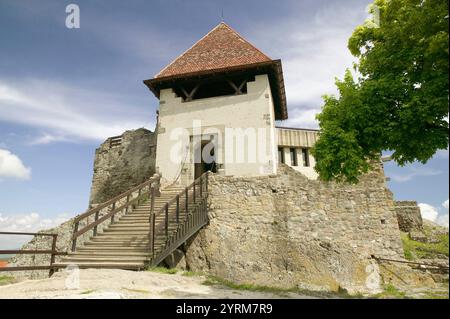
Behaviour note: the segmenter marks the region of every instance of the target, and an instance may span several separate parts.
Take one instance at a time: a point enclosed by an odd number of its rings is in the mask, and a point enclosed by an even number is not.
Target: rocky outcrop
[[[351,292],[379,292],[381,281],[379,265],[372,259],[372,255],[400,259],[404,256],[392,193],[385,188],[384,177],[381,167],[362,178],[358,185],[350,185],[312,181],[285,165],[276,176],[238,178],[212,175],[210,179],[209,211],[210,223],[189,242],[186,249],[186,264],[190,270],[206,272],[239,283],[248,283],[285,288],[295,286],[308,289],[327,290],[335,291],[344,288]]]
[[[423,227],[423,222],[419,206],[418,206],[416,201],[395,201],[395,209],[397,217],[400,230],[404,232],[418,231],[422,231]]]
[[[90,198],[89,203],[92,205],[104,202],[120,194],[150,178],[155,173],[156,139],[156,134],[144,128],[135,130],[127,131],[118,137],[108,139],[98,147],[95,154],[94,169]]]

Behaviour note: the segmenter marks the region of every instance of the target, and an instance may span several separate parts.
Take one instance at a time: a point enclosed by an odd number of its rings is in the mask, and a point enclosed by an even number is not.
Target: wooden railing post
[[[150,211],[152,215],[154,212],[155,196],[156,195],[155,186],[152,184],[150,191],[150,197],[151,195],[150,204]]]
[[[193,201],[195,204],[196,200],[196,181],[194,181],[193,186]]]
[[[93,236],[96,236],[97,234],[97,225],[95,225],[93,229]],[[96,211],[95,216],[95,223],[98,219],[99,215],[99,211],[100,210]]]
[[[149,237],[149,248],[153,255],[154,245],[154,214],[152,213],[150,214],[149,223],[150,228]]]
[[[169,221],[169,207],[168,203],[166,203],[165,208],[165,230],[166,240],[168,239],[168,235]]]
[[[178,193],[176,196],[176,218],[177,224],[179,223],[179,219],[180,205],[179,206],[180,202],[180,197]]]
[[[116,206],[116,202],[115,201],[112,205],[112,211],[114,211]],[[111,217],[111,224],[114,223],[114,218],[115,214],[114,213]]]
[[[57,237],[59,235],[55,234],[52,237],[52,246],[51,250],[50,267],[51,267],[49,271],[49,277],[53,275],[54,271],[53,265],[55,262],[56,251]]]
[[[75,221],[73,236],[72,247],[72,251],[73,253],[76,249],[77,237],[75,237],[75,235],[78,231],[79,225],[79,221],[77,221],[76,223]]]
[[[186,217],[188,216],[189,208],[189,200],[188,193],[188,189],[186,186],[185,191],[185,209]]]
[[[126,203],[125,214],[128,214],[129,209],[129,205],[130,195],[127,195],[126,199]]]
[[[205,190],[207,194],[208,192],[208,184],[209,170],[206,174],[205,179]]]
[[[141,191],[141,187],[138,191],[137,202],[137,206],[139,206],[140,202]]]

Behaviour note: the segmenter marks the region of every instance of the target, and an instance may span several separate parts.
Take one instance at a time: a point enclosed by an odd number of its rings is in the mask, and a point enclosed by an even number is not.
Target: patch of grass
[[[380,293],[373,296],[374,298],[387,299],[405,299],[406,297],[406,293],[399,290],[394,286],[391,284],[389,284],[384,287],[384,291]]]
[[[0,286],[3,285],[11,284],[17,282],[17,281],[14,277],[10,276],[0,276]]]
[[[147,271],[158,272],[158,273],[171,274],[176,274],[178,271],[178,269],[174,268],[156,267],[151,267],[147,269]]]
[[[421,298],[422,299],[449,299],[449,293],[447,290],[446,292],[442,291],[443,292],[428,292],[422,295]]]
[[[150,293],[150,291],[141,289],[134,289],[126,288],[122,288],[122,289],[130,292],[141,293],[146,294]]]
[[[402,233],[401,236],[403,244],[404,251],[404,255],[407,260],[414,260],[424,258],[433,258],[438,255],[442,255],[449,256],[449,238],[448,234],[443,234],[439,236],[440,241],[436,243],[424,243],[416,241],[410,239],[407,233]]]
[[[363,295],[349,295],[345,289],[341,289],[337,292],[313,291],[297,288],[299,287],[282,288],[266,286],[250,284],[237,284],[227,280],[214,276],[208,276],[208,278],[201,284],[205,285],[212,286],[216,285],[225,287],[236,290],[249,291],[270,293],[279,295],[284,296],[289,293],[294,293],[301,294],[323,298],[361,298]]]
[[[95,289],[89,289],[91,290],[86,290],[80,293],[81,294],[83,295],[90,294],[96,291]]]
[[[181,275],[183,276],[190,277],[203,276],[204,274],[200,272],[188,271],[184,271]]]

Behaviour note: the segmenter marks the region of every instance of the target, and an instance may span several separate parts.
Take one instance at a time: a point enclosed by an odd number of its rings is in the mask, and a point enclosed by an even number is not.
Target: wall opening
[[[309,155],[309,150],[307,148],[303,148],[302,151],[303,165],[304,167],[308,167],[310,166]]]
[[[247,94],[247,83],[255,80],[255,76],[235,76],[233,77],[223,77],[206,81],[194,82],[187,82],[180,84],[173,88],[177,96],[182,98],[184,102],[213,97]]]
[[[278,159],[279,163],[285,164],[283,163],[285,163],[284,150],[282,147],[279,147],[278,150]]]

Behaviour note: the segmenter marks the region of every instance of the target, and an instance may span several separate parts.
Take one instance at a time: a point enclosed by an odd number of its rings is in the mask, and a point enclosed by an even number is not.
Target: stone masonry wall
[[[141,128],[136,130],[127,131],[123,134],[119,145],[111,146],[110,139],[108,139],[97,148],[95,156],[93,177],[89,204],[96,204],[104,202],[120,194],[150,178],[155,173],[156,139],[156,134],[146,129]]]
[[[380,290],[380,272],[377,264],[370,255],[402,259],[403,251],[392,194],[385,186],[385,179],[381,166],[364,177],[358,185],[348,185],[309,180],[303,175],[284,165],[277,176],[246,178],[224,177],[211,174],[210,182],[209,209],[210,223],[188,242],[185,248],[187,267],[194,271],[203,271],[239,283],[249,283],[287,288],[295,286],[307,289],[330,290],[334,291],[343,288],[351,292],[376,292]]]
[[[404,232],[408,232],[416,230],[423,230],[423,222],[419,206],[418,206],[416,201],[396,201],[395,206],[398,222],[400,230]]]

